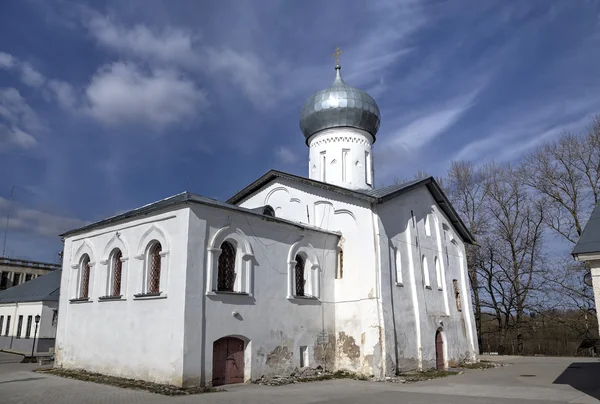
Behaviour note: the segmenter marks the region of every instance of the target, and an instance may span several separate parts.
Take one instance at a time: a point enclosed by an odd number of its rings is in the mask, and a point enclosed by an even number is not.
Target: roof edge
[[[165,208],[175,207],[182,204],[189,203],[196,203],[202,205],[229,210],[244,214],[248,214],[262,219],[267,221],[271,221],[293,226],[300,229],[319,232],[340,237],[341,233],[324,229],[311,225],[295,222],[282,218],[267,216],[255,211],[225,202],[214,200],[214,202],[209,198],[203,197],[186,191],[182,193],[160,200],[112,217],[69,231],[60,235],[62,237],[66,237],[74,235],[122,222],[124,220],[149,214]]]

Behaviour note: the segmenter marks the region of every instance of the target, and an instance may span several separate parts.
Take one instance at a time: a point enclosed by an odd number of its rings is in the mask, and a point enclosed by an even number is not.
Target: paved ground
[[[473,370],[461,375],[407,385],[343,380],[307,383],[276,387],[249,385],[228,386],[225,392],[179,397],[170,397],[61,378],[55,376],[30,372],[38,365],[18,363],[19,357],[12,355],[0,353],[0,403],[23,403],[58,404],[68,403],[87,404],[96,403],[109,404],[118,403],[225,404],[276,404],[326,403],[335,404],[383,404],[400,403],[423,404],[487,404],[600,403],[600,359],[566,358],[535,358],[505,357],[496,359],[512,363],[512,365],[483,371]]]

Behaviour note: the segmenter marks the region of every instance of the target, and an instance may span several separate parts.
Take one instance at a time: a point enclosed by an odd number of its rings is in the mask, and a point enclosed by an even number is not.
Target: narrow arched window
[[[427,260],[425,256],[423,256],[422,259],[423,280],[424,286],[427,288],[431,288],[430,283],[429,271],[428,266]]]
[[[80,268],[81,273],[80,274],[80,287],[79,298],[89,298],[89,290],[90,274],[91,270],[90,265],[90,258],[86,253],[82,258]]]
[[[398,284],[402,284],[403,282],[402,269],[401,254],[399,249],[397,248],[395,251],[395,255],[396,275],[396,281]]]
[[[111,283],[112,281],[111,290],[111,296],[121,296],[121,288],[122,266],[122,254],[121,250],[117,249],[113,253],[111,259]]]
[[[303,257],[297,254],[295,260],[296,261],[295,270],[296,296],[305,296],[305,276],[304,272],[305,266],[305,261]]]
[[[221,245],[221,254],[219,255],[217,289],[219,291],[234,292],[234,287],[236,275],[235,269],[236,261],[236,248],[230,241],[224,241]]]
[[[158,241],[150,247],[148,255],[149,266],[148,277],[148,293],[160,293],[161,259],[162,258],[160,254],[162,250],[162,246]]]
[[[439,260],[438,257],[435,257],[434,261],[436,274],[436,281],[438,289],[441,290],[443,289],[442,276],[441,269],[441,265]]]
[[[275,217],[275,212],[273,208],[271,206],[267,205],[263,208],[263,215],[273,217]]]

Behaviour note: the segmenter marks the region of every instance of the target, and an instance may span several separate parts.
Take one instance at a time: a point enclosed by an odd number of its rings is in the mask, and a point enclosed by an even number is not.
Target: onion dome
[[[336,76],[332,86],[317,92],[309,97],[304,104],[301,112],[300,127],[307,141],[313,135],[321,130],[338,127],[351,127],[364,130],[371,134],[374,138],[380,126],[380,112],[375,100],[364,91],[347,85],[343,80],[340,73],[341,67],[338,63],[335,67]]]

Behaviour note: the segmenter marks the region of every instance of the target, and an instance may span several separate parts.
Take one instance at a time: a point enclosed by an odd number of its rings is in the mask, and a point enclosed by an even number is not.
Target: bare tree
[[[587,219],[600,199],[600,116],[595,116],[587,130],[580,134],[563,133],[557,140],[547,143],[525,157],[521,169],[521,180],[537,194],[546,207],[545,223],[559,239],[567,242],[570,249],[577,242],[583,231]],[[571,258],[554,257],[555,265],[550,266],[546,277],[555,301],[559,301],[566,307],[584,312],[585,317],[594,308],[593,291],[581,281],[588,270],[586,264],[573,264]]]
[[[521,180],[538,193],[545,202],[547,206],[546,222],[553,231],[571,243],[576,243],[583,231],[585,221],[599,200],[600,188],[600,115],[592,121],[586,133],[579,135],[565,133],[555,141],[545,144],[524,159],[521,171]]]
[[[484,258],[479,261],[478,273],[484,277],[484,295],[481,300],[482,307],[493,311],[496,315],[496,319],[503,340],[508,329],[521,327],[525,314],[525,309],[533,306],[531,301],[536,298],[535,294],[543,284],[543,255],[544,207],[530,195],[514,169],[509,165],[501,167],[491,164],[486,168],[487,172],[485,176],[487,192],[487,203],[486,208],[489,227],[483,242]]]
[[[483,172],[471,163],[464,161],[457,161],[451,163],[445,183],[445,190],[454,207],[465,222],[469,230],[474,236],[477,241],[484,236],[487,226],[485,205],[488,195],[488,187]],[[478,269],[483,260],[478,246],[466,245],[467,267],[471,286],[475,320],[479,345],[482,349],[481,337],[482,331],[482,310],[480,293],[481,289],[480,280]]]

